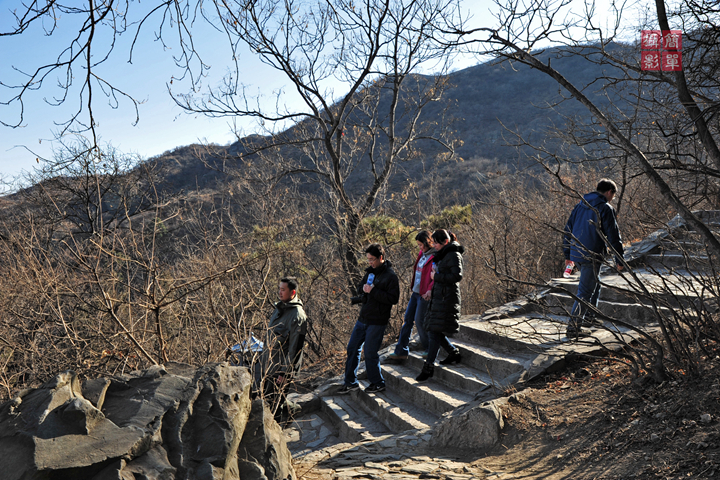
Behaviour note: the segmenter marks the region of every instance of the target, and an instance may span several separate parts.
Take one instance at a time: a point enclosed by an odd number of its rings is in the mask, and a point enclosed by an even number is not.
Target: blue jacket
[[[601,235],[604,235],[619,257],[623,256],[623,248],[614,208],[608,203],[604,195],[598,192],[593,192],[585,195],[584,200],[578,203],[573,210],[565,227],[565,233],[563,239],[563,248],[565,259],[580,263],[590,262],[594,258],[601,261],[607,251],[606,244]],[[597,222],[596,213],[600,215],[600,223]]]

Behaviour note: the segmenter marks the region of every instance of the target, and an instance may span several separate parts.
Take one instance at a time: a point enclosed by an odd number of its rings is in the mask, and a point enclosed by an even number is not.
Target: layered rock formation
[[[261,400],[251,401],[250,394],[252,379],[247,369],[223,364],[209,365],[196,369],[187,365],[171,364],[119,377],[91,380],[82,384],[73,372],[64,372],[38,389],[24,391],[0,407],[0,476],[7,480],[51,479],[68,478],[76,479],[163,480],[185,479],[210,480],[294,480],[295,476],[281,430]]]

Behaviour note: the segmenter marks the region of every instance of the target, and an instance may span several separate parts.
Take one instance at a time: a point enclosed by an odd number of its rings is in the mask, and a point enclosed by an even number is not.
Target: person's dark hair
[[[599,182],[596,189],[599,193],[605,193],[609,191],[616,193],[618,189],[616,183],[612,180],[606,178],[602,178]]]
[[[450,238],[448,233],[446,230],[442,229],[438,229],[433,232],[432,237],[435,243],[441,243]]]
[[[423,230],[416,235],[415,240],[421,242],[425,247],[429,249],[431,247],[430,244],[431,234],[428,230]]]
[[[385,251],[382,245],[375,243],[377,244],[371,244],[365,249],[365,253],[373,256],[377,258],[384,258],[385,254]]]
[[[444,229],[437,229],[432,235],[433,240],[437,243],[442,243],[446,241],[444,240],[456,241],[457,239],[454,233],[448,231]]]
[[[297,291],[298,286],[297,279],[296,277],[282,277],[280,280],[281,283],[286,283],[288,287],[291,291]]]

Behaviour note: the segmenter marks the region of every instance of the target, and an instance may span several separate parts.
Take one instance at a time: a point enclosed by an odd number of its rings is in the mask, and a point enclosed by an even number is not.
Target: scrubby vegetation
[[[217,182],[216,187],[190,191],[171,191],[162,162],[138,162],[111,150],[95,158],[81,148],[60,153],[74,162],[57,162],[38,174],[35,185],[3,200],[1,253],[3,298],[0,304],[2,395],[5,399],[20,388],[36,385],[62,369],[75,369],[87,376],[110,375],[172,360],[195,364],[223,360],[228,346],[261,331],[273,307],[278,277],[295,274],[300,280],[300,295],[312,320],[307,347],[311,362],[341,356],[357,312],[348,302],[351,293],[333,228],[338,223],[327,208],[327,193],[302,191],[291,183],[276,183],[271,175],[252,169]],[[550,176],[540,178],[519,173],[504,172],[484,182],[481,189],[465,190],[461,204],[411,199],[408,191],[388,192],[381,207],[362,222],[357,250],[370,241],[383,242],[400,276],[404,292],[387,334],[388,343],[394,339],[401,323],[416,246],[413,238],[419,228],[451,228],[466,247],[466,281],[462,282],[465,313],[476,313],[507,301],[558,274],[562,266],[559,233],[576,198],[559,194]],[[625,185],[621,221],[628,238],[640,238],[673,213],[658,205],[650,217],[648,200],[658,197],[639,178]],[[562,178],[580,191],[592,189],[599,172],[579,169]],[[462,163],[454,166],[462,176]]]

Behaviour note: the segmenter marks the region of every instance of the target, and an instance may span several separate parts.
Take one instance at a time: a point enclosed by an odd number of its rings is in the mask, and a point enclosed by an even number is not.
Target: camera
[[[362,293],[362,294],[357,296],[351,297],[350,302],[351,300],[351,305],[355,305],[363,303],[366,303],[367,299],[367,295],[366,293]]]

